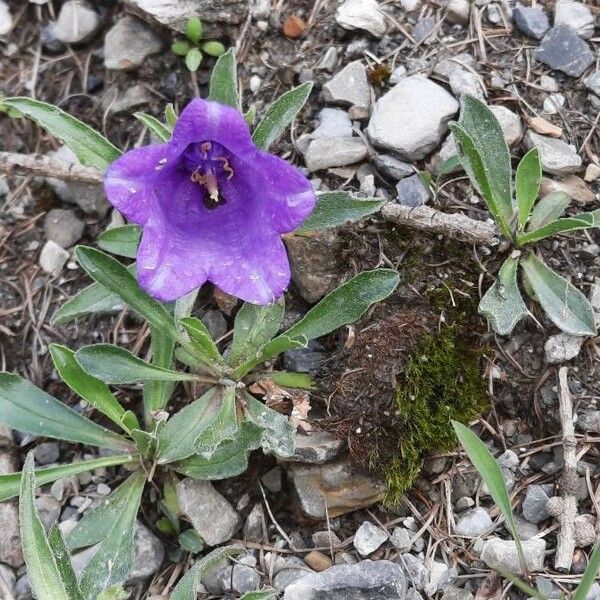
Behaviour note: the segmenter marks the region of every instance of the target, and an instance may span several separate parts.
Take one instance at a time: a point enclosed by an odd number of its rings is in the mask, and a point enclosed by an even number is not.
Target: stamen
[[[215,158],[217,158],[217,160],[222,161],[223,165],[222,167],[223,169],[227,174],[227,180],[229,180],[233,177],[234,173],[233,169],[231,167],[227,158],[225,157],[220,156]]]
[[[208,153],[212,148],[212,143],[208,141],[207,142],[203,142],[200,147],[204,155],[204,158],[206,158]]]

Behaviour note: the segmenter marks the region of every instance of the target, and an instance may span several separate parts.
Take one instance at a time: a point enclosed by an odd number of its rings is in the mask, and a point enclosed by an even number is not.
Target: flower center
[[[184,153],[184,164],[190,172],[190,180],[202,186],[206,192],[203,200],[206,208],[213,209],[224,204],[228,201],[222,193],[222,183],[229,180],[234,176],[234,172],[229,162],[229,156],[225,148],[216,142],[204,141],[199,143],[190,144]]]

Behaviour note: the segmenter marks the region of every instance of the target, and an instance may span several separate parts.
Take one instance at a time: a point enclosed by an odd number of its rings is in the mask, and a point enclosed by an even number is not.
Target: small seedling
[[[191,72],[195,72],[199,67],[202,61],[204,54],[218,58],[227,51],[221,42],[213,40],[202,41],[203,27],[202,21],[197,17],[192,17],[187,21],[185,33],[185,38],[174,42],[171,46],[171,51],[175,54],[179,56],[185,57],[185,63],[187,67]]]

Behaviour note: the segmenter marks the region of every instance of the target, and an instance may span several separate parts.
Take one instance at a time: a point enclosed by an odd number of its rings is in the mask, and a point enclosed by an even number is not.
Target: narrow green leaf
[[[12,428],[26,433],[119,450],[130,449],[130,444],[125,438],[94,423],[76,412],[58,400],[19,376],[5,372],[0,374],[0,420]]]
[[[539,600],[549,600],[545,595],[541,593],[535,588],[531,586],[518,576],[506,570],[501,568],[495,567],[494,570],[498,572],[501,576],[510,581],[525,594],[529,598],[535,598]]]
[[[512,510],[510,499],[503,474],[498,464],[484,443],[466,426],[456,421],[451,421],[458,439],[475,468],[483,479],[493,499],[502,512],[512,536],[516,544],[520,562],[523,572],[527,572],[525,560],[521,543]]]
[[[479,312],[488,319],[494,331],[500,335],[509,335],[517,323],[529,313],[520,293],[517,280],[518,257],[509,256],[502,265],[496,281],[489,289],[480,301]]]
[[[89,374],[107,383],[118,384],[126,384],[141,381],[195,381],[194,375],[166,369],[152,364],[136,356],[127,350],[111,344],[97,344],[82,347],[75,354],[75,358],[83,370]]]
[[[306,82],[286,92],[269,106],[264,117],[253,132],[253,139],[256,145],[265,150],[268,150],[272,143],[276,141],[293,122],[299,112],[305,104],[309,96],[313,86],[313,82]]]
[[[215,416],[205,428],[199,434],[194,443],[196,453],[209,460],[215,453],[219,446],[235,439],[239,432],[239,427],[236,400],[236,391],[234,387],[229,387],[224,390],[222,397],[221,404]]]
[[[165,119],[168,126],[172,131],[178,119],[178,116],[172,103],[168,103],[165,108]]]
[[[89,126],[55,106],[28,97],[14,97],[0,100],[0,107],[6,107],[18,110],[24,115],[34,121],[41,127],[60,140],[70,148],[83,165],[96,168],[102,171],[121,155],[121,151],[98,132]]]
[[[199,536],[194,529],[188,529],[181,533],[178,537],[178,542],[181,548],[186,551],[191,553],[196,554],[200,552],[204,549],[204,544],[202,540]]]
[[[153,411],[161,410],[165,407],[169,400],[173,391],[174,385],[173,381],[146,381],[144,385],[143,396],[146,419],[148,423]],[[164,335],[161,330],[151,327],[151,350],[152,354],[151,363],[154,367],[161,369],[171,370],[173,366],[173,359],[175,344],[173,339]]]
[[[445,160],[437,169],[436,175],[438,181],[447,175],[454,173],[458,171],[462,171],[462,164],[459,155],[454,155]]]
[[[551,236],[572,231],[581,230],[600,227],[600,209],[589,212],[577,214],[570,217],[561,218],[550,222],[539,228],[528,232],[518,237],[517,240],[519,244],[530,244],[541,240]]]
[[[197,48],[191,48],[187,54],[185,58],[185,64],[189,71],[194,72],[198,69],[202,61],[203,57],[202,52]]]
[[[188,39],[192,42],[197,44],[202,37],[203,30],[203,26],[201,21],[199,17],[194,16],[189,18],[186,24],[185,34]]]
[[[527,152],[518,165],[515,178],[515,192],[518,210],[518,224],[520,231],[524,228],[529,218],[532,209],[538,196],[539,192],[542,175],[542,169],[538,148],[533,148]]]
[[[111,228],[101,233],[97,239],[97,245],[102,249],[112,254],[129,258],[136,258],[137,251],[141,236],[141,228],[136,225],[127,225]]]
[[[113,585],[123,583],[127,578],[133,567],[134,547],[134,528],[143,490],[146,482],[145,472],[139,471],[128,478],[129,493],[120,511],[112,517],[111,526],[96,552],[86,567],[82,575],[80,584],[83,595],[87,600],[96,600],[99,594],[107,588]]]
[[[66,586],[61,577],[56,560],[45,534],[45,530],[35,507],[35,492],[34,463],[33,452],[30,452],[25,462],[20,492],[19,515],[21,541],[31,587],[35,596],[39,600],[74,600],[67,592]]]
[[[254,125],[256,118],[257,111],[255,103],[248,108],[248,109],[244,115],[244,118],[249,127],[253,128],[251,127]]]
[[[209,363],[222,363],[222,358],[220,353],[207,328],[201,320],[194,317],[183,317],[180,321],[191,340],[191,345],[198,353],[202,360]]]
[[[257,591],[246,592],[239,600],[275,600],[279,594],[274,590],[261,590]]]
[[[282,458],[285,458],[293,455],[295,450],[295,431],[288,418],[280,413],[270,408],[249,394],[245,393],[246,407],[245,412],[247,420],[263,430],[263,436],[261,444],[265,453],[270,453]]]
[[[191,46],[187,40],[179,40],[174,42],[171,46],[171,51],[175,54],[179,56],[186,56],[189,51]]]
[[[551,269],[541,260],[541,259],[531,252],[527,258],[520,261],[535,295],[535,299],[539,301],[550,320],[561,330],[572,335],[589,336],[596,335],[596,326],[592,307],[586,297],[574,286]]]
[[[67,465],[62,465],[51,467],[42,468],[35,471],[36,483],[39,486],[51,483],[62,478],[71,476],[101,468],[132,463],[137,459],[130,455],[113,455],[106,457],[78,462]],[[10,499],[18,495],[21,483],[22,473],[18,472],[4,475],[0,475],[0,502]]]
[[[60,377],[70,388],[87,402],[105,415],[122,428],[124,425],[125,410],[119,403],[106,384],[85,372],[75,359],[75,352],[65,346],[57,344],[50,344],[49,349],[54,365]]]
[[[238,312],[234,321],[233,340],[228,353],[228,364],[234,367],[257,356],[261,348],[277,334],[283,320],[285,309],[285,303],[283,299],[270,305],[262,306],[248,303],[244,303]]]
[[[355,199],[347,192],[326,192],[317,194],[317,201],[314,209],[297,231],[304,232],[317,231],[340,226],[348,223],[357,221],[380,210],[387,201],[371,199]]]
[[[589,592],[597,576],[600,569],[600,542],[597,542],[594,547],[592,554],[590,556],[588,564],[584,572],[581,580],[572,597],[572,600],[586,600]]]
[[[61,578],[69,595],[72,600],[84,600],[80,590],[76,575],[72,566],[70,554],[58,525],[53,525],[48,534],[48,541],[55,559],[58,570]]]
[[[240,103],[238,94],[237,79],[237,72],[234,51],[230,48],[226,53],[219,57],[213,69],[210,80],[209,93],[208,100],[219,102],[223,104],[229,105],[239,110]]]
[[[210,56],[217,58],[221,56],[226,52],[226,48],[221,42],[217,41],[208,41],[202,44],[202,51]]]
[[[163,123],[154,116],[141,112],[134,113],[134,117],[144,125],[157,137],[162,141],[165,142],[169,140],[171,136],[171,130]]]
[[[93,279],[118,296],[134,310],[144,317],[154,327],[176,340],[178,335],[173,317],[161,303],[152,298],[140,288],[134,276],[119,262],[105,253],[90,247],[82,246],[77,246],[76,253],[79,262],[82,267]]]
[[[118,585],[119,586],[112,586],[99,594],[97,600],[128,600],[131,596],[130,592],[124,590],[122,586]]]
[[[154,455],[156,448],[156,438],[154,434],[140,429],[133,429],[130,434],[135,443],[137,449],[143,458],[150,460]]]
[[[196,590],[201,580],[214,570],[224,561],[239,554],[244,550],[240,547],[227,546],[218,548],[214,550],[196,562],[193,566],[179,581],[170,596],[170,600],[194,600],[197,595]]]
[[[527,226],[527,231],[532,231],[540,228],[549,223],[558,219],[569,205],[571,201],[568,195],[563,192],[552,192],[538,201],[533,210]]]
[[[80,316],[91,314],[108,312],[120,310],[125,306],[120,296],[112,292],[102,285],[98,283],[95,283],[83,289],[65,303],[56,311],[50,322],[55,325],[60,325],[68,323]],[[127,271],[135,278],[135,266],[137,265],[133,264],[127,267]]]
[[[158,434],[158,463],[163,464],[182,459],[195,454],[195,442],[198,437],[214,418],[218,411],[221,404],[221,392],[219,388],[213,387],[198,399],[183,408],[172,416]]]
[[[273,371],[265,375],[278,385],[285,388],[302,389],[311,390],[315,388],[313,378],[308,373],[290,372],[281,372]]]

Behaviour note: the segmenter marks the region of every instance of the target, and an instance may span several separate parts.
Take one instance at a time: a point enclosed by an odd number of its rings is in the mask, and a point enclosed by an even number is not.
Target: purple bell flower
[[[282,295],[290,281],[289,261],[281,236],[296,229],[314,208],[316,197],[312,186],[299,170],[285,161],[256,147],[243,116],[234,108],[201,99],[193,99],[181,113],[170,140],[166,143],[146,146],[129,151],[110,165],[105,176],[105,190],[109,202],[130,221],[142,226],[143,232],[137,255],[138,282],[151,296],[163,301],[172,301],[210,281],[225,292],[255,304],[270,304]]]

